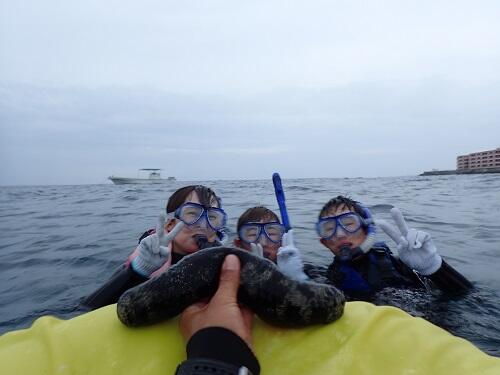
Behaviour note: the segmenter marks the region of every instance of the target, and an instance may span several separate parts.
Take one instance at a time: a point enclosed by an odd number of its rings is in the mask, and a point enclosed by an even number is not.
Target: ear
[[[242,245],[241,240],[239,238],[235,238],[233,242],[234,246],[241,248],[243,248]]]

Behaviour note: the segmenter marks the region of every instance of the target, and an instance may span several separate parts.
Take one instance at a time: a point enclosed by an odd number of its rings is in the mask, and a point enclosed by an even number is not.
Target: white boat
[[[176,180],[175,177],[167,177],[166,179],[162,178],[159,171],[162,169],[150,168],[142,168],[144,169],[139,169],[137,178],[123,177],[112,176],[108,177],[113,183],[117,185],[132,184],[161,184],[174,181]],[[144,172],[149,173],[148,178],[139,176]]]

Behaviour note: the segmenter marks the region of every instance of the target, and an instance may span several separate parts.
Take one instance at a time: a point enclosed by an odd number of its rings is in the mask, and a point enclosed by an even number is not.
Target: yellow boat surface
[[[253,330],[255,352],[260,362],[263,374],[313,375],[336,374],[500,374],[500,358],[489,356],[464,339],[459,338],[420,318],[415,318],[396,308],[375,306],[365,302],[351,302],[346,304],[345,314],[339,320],[331,324],[300,329],[283,329],[270,326],[256,319]],[[53,317],[43,317],[34,322],[31,328],[7,333],[0,337],[0,374],[130,374],[139,375],[174,374],[177,365],[185,359],[185,345],[179,333],[177,319],[153,326],[140,328],[128,328],[117,319],[115,304],[68,320],[60,320]]]

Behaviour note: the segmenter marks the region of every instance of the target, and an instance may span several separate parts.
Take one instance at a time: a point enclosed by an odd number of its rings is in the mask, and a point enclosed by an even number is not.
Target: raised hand
[[[237,296],[240,280],[240,262],[237,256],[228,254],[222,266],[219,283],[218,290],[208,303],[204,302],[198,302],[186,308],[181,315],[179,324],[181,332],[186,342],[197,332],[202,329],[210,327],[222,327],[230,330],[236,334],[245,341],[250,348],[252,347],[252,334],[251,330],[253,315],[252,311],[247,308],[238,305]]]
[[[155,233],[144,238],[139,244],[132,256],[131,266],[136,272],[145,277],[149,277],[166,263],[171,261],[170,257],[171,249],[170,243],[183,228],[186,225],[180,220],[171,231],[166,234],[164,229],[166,217],[163,214],[159,216]]]
[[[277,255],[277,265],[279,270],[286,275],[291,278],[299,281],[303,281],[308,280],[308,278],[303,271],[303,263],[300,254],[299,250],[295,247],[294,243],[293,234],[293,230],[291,229],[283,235],[282,242],[282,247],[279,248]]]
[[[380,227],[396,244],[400,260],[408,266],[423,275],[430,275],[434,273],[441,267],[442,259],[438,253],[430,235],[428,233],[411,228],[409,228],[401,212],[397,207],[391,209],[392,217],[397,227],[395,227],[384,220],[376,219],[376,225]]]

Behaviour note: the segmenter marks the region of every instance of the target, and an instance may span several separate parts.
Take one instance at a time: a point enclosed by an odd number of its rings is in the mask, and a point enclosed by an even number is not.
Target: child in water
[[[264,257],[277,264],[278,268],[288,276],[296,280],[307,280],[308,278],[303,271],[303,265],[299,251],[294,245],[293,234],[293,229],[286,232],[277,215],[271,210],[263,206],[257,206],[248,209],[239,217],[237,225],[237,236],[234,241],[234,246],[242,248],[255,254]]]
[[[316,228],[321,243],[333,253],[334,259],[327,272],[327,277],[331,283],[340,289],[351,299],[368,299],[376,292],[386,287],[435,287],[446,293],[453,294],[462,293],[472,288],[471,283],[463,276],[442,259],[428,233],[408,227],[401,212],[396,208],[391,209],[391,213],[397,228],[383,220],[374,220],[369,210],[360,203],[343,196],[337,196],[326,203],[319,213]],[[394,256],[385,243],[375,243],[375,224],[383,230],[397,245],[399,257]]]
[[[110,280],[83,301],[83,305],[92,309],[115,303],[123,292],[163,272],[185,256],[206,247],[220,246],[223,235],[222,231],[227,221],[227,215],[221,207],[221,200],[210,188],[200,185],[191,185],[179,189],[171,195],[167,203],[166,210],[167,216],[160,215],[157,227],[144,233],[139,240],[139,244],[126,261],[112,276]]]

